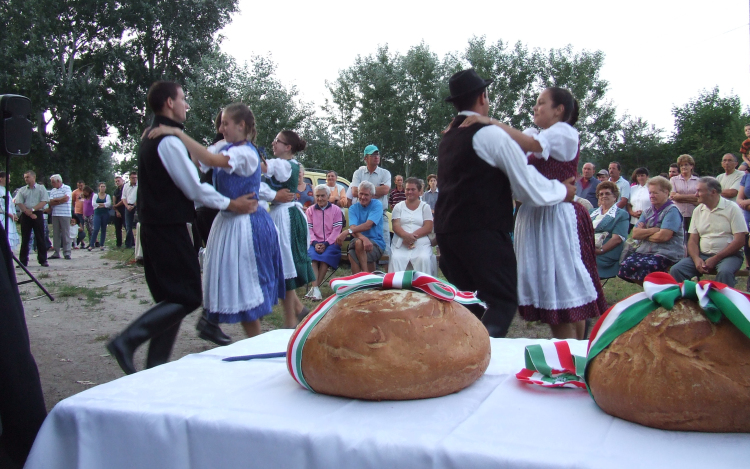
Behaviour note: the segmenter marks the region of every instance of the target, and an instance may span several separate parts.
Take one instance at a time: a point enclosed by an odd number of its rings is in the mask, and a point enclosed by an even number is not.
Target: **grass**
[[[94,305],[105,296],[105,291],[101,288],[92,288],[76,286],[63,282],[51,282],[48,286],[50,290],[55,290],[55,296],[59,298],[85,298],[89,305]]]

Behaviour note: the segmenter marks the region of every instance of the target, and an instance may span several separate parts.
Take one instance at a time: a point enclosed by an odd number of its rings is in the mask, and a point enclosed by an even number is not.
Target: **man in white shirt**
[[[619,197],[616,206],[625,210],[630,196],[630,184],[626,179],[621,176],[621,166],[619,162],[611,162],[608,169],[610,181],[616,184],[619,190]]]
[[[721,196],[731,201],[736,203],[737,196],[739,192],[741,182],[744,172],[737,171],[738,159],[733,153],[728,153],[723,155],[721,164],[725,172],[716,177],[722,187]]]
[[[380,160],[379,148],[372,144],[366,146],[364,150],[364,160],[367,166],[362,166],[354,172],[350,188],[351,188],[353,197],[352,204],[358,203],[358,187],[361,182],[368,181],[374,185],[376,193],[372,195],[372,199],[376,199],[380,201],[383,208],[383,237],[386,241],[390,239],[388,219],[387,217],[388,197],[390,191],[391,179],[391,173],[387,170],[379,166]],[[385,255],[390,255],[390,243],[386,243]]]
[[[200,268],[187,225],[195,220],[194,202],[199,201],[203,206],[245,214],[257,210],[258,202],[251,193],[231,200],[220,194],[210,184],[200,183],[197,172],[184,144],[175,136],[164,136],[153,139],[143,138],[138,155],[140,201],[138,209],[146,281],[156,305],[143,314],[106,346],[126,374],[134,373],[133,356],[137,347],[150,339],[146,363],[147,369],[165,363],[169,359],[182,319],[202,304],[202,293]],[[163,125],[181,128],[189,108],[182,87],[173,82],[159,81],[150,87],[147,99],[149,106],[155,115],[151,128]]]
[[[441,194],[437,201],[435,230],[441,251],[440,266],[448,281],[461,290],[477,292],[477,297],[488,305],[485,312],[475,305],[469,308],[475,315],[480,316],[491,337],[504,337],[518,307],[517,265],[510,234],[513,228],[513,196],[524,203],[545,206],[573,200],[576,190],[573,177],[564,183],[548,179],[527,163],[527,158],[517,143],[500,126],[477,124],[458,128],[468,115],[488,116],[489,104],[486,88],[493,81],[481,79],[472,68],[453,75],[449,82],[451,95],[446,101],[452,102],[459,113],[442,139],[438,151],[438,177]]]
[[[72,244],[70,238],[71,198],[72,193],[71,188],[63,183],[60,174],[55,174],[50,177],[52,188],[49,195],[50,198],[49,203],[51,210],[50,214],[53,228],[53,245],[54,253],[48,259],[60,259],[60,248],[62,243],[63,254],[65,259],[70,260]]]
[[[137,192],[137,180],[138,178],[137,171],[133,170],[129,172],[129,181],[123,184],[122,193],[122,202],[125,209],[125,248],[133,248],[135,244],[133,232],[134,226],[134,220],[136,212]]]

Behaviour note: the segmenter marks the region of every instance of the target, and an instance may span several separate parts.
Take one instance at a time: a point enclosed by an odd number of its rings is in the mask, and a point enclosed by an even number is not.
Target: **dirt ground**
[[[144,277],[143,268],[126,261],[133,254],[131,250],[111,252],[73,250],[71,260],[49,260],[50,268],[39,267],[33,253],[28,268],[56,298],[51,302],[33,282],[20,286],[32,350],[38,367],[48,412],[59,401],[93,386],[122,377],[123,373],[105,348],[106,343],[153,304]],[[199,339],[194,328],[199,316],[197,311],[190,314],[183,323],[172,356],[174,360],[215,347],[212,343]],[[548,326],[537,323],[527,323],[517,317],[512,324],[508,337],[551,338]],[[279,328],[281,316],[277,305],[274,314],[263,320],[263,331]],[[245,339],[240,324],[223,325],[223,329],[235,341]],[[145,362],[145,347],[141,347],[136,354],[135,363],[139,370]],[[15,269],[19,282],[28,279],[21,269]],[[300,288],[298,295],[305,295]]]

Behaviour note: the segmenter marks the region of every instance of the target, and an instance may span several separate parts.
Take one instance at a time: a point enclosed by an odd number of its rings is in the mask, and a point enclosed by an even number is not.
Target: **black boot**
[[[147,355],[146,364],[146,368],[152,368],[167,363],[169,360],[179,329],[181,323],[178,322],[165,331],[151,339]]]
[[[207,316],[205,310],[195,327],[199,332],[198,336],[202,339],[209,341],[220,346],[225,346],[231,344],[231,337],[228,336],[223,332],[218,324],[211,321]]]
[[[173,326],[179,324],[186,314],[184,307],[178,304],[165,302],[160,302],[146,312],[127,327],[123,332],[105,346],[116,359],[123,371],[128,375],[136,372],[133,362],[133,356],[136,348],[148,340],[158,336],[162,334]]]

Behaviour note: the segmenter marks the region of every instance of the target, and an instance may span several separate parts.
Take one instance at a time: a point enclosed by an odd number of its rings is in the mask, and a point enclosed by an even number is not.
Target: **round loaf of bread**
[[[461,304],[451,301],[442,301],[420,292],[405,290],[368,290],[350,295],[334,305],[311,331],[304,345],[301,364],[303,375],[312,389],[319,393],[369,400],[399,400],[437,397],[456,392],[470,385],[484,373],[490,361],[490,342],[488,332],[481,322]]]
[[[608,414],[651,427],[669,430],[716,432],[750,432],[750,339],[725,318],[713,325],[694,300],[678,300],[672,310],[659,308],[649,314],[640,324],[618,337],[589,364],[587,379],[591,392],[597,403]]]

